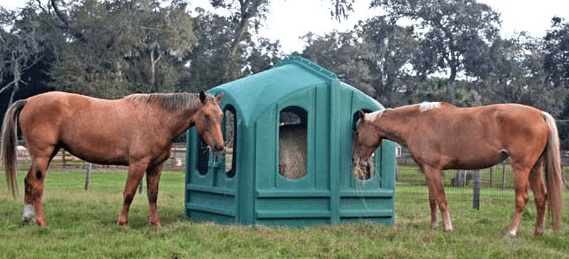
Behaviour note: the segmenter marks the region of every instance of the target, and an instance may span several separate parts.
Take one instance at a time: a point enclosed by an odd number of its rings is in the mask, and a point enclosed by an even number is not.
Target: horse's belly
[[[96,154],[91,153],[89,154],[78,152],[69,151],[71,154],[79,158],[88,162],[93,163],[105,165],[128,165],[128,158],[122,157],[124,156],[119,156]]]
[[[464,155],[450,160],[452,161],[443,169],[453,169],[474,170],[478,170],[490,167],[495,165],[505,160],[509,155],[504,151],[499,152],[491,152],[484,154],[476,153],[472,153],[468,155]]]
[[[111,143],[105,146],[104,143],[90,143],[72,144],[66,143],[64,149],[68,151],[73,155],[88,162],[107,165],[128,165],[129,158],[128,157],[128,152],[124,148],[120,148]]]
[[[479,170],[491,167],[499,163],[499,162],[479,161],[461,161],[450,167],[444,169],[451,169],[472,170]]]

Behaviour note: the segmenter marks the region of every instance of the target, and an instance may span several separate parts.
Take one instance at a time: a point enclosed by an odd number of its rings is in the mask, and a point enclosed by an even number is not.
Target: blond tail
[[[560,142],[557,127],[554,118],[549,114],[543,111],[543,116],[549,128],[549,139],[546,154],[545,179],[548,192],[548,198],[553,218],[553,229],[558,232],[561,231],[561,219],[563,204],[563,196],[564,186],[562,176],[561,160],[560,155]]]
[[[17,176],[16,170],[17,166],[17,154],[16,150],[17,146],[17,119],[21,110],[28,100],[19,100],[11,105],[5,115],[2,126],[2,146],[0,150],[4,164],[8,189],[11,191],[13,196],[16,197],[18,189],[16,180]]]

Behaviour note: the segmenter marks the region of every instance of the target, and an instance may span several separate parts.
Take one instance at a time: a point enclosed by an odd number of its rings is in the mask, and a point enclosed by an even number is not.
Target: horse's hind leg
[[[125,189],[123,195],[124,202],[123,203],[123,207],[120,215],[118,221],[118,225],[128,225],[128,214],[130,206],[133,200],[136,193],[137,188],[144,175],[145,170],[147,165],[143,163],[130,163],[128,170],[128,175]]]
[[[507,235],[512,237],[516,236],[519,222],[521,218],[523,211],[529,199],[528,190],[528,180],[530,168],[526,167],[526,168],[514,163],[511,160],[514,176],[515,204],[514,216],[511,224],[510,229]]]
[[[163,163],[159,165],[152,168],[147,169],[147,189],[149,204],[149,221],[151,225],[162,226],[157,212],[157,203],[159,184],[160,177],[163,166]]]
[[[33,217],[33,213],[32,208],[35,208],[36,218],[36,223],[40,226],[46,226],[46,221],[43,212],[42,200],[45,176],[51,158],[48,156],[32,156],[32,165],[25,179],[25,197],[24,199],[25,203],[23,211],[23,222],[30,222]]]
[[[535,235],[542,235],[544,230],[544,223],[545,219],[544,217],[546,209],[547,197],[547,190],[542,178],[541,171],[543,161],[541,158],[534,166],[531,171],[529,176],[529,180],[530,186],[534,193],[536,207],[537,213],[535,231]]]

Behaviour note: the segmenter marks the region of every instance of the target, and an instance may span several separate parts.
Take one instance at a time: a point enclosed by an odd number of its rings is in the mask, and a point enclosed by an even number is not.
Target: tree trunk
[[[69,20],[68,16],[65,13],[61,12],[59,8],[56,3],[56,0],[50,0],[51,5],[53,8],[56,15],[59,19],[64,25],[65,28],[78,40],[84,43],[87,43],[87,41],[84,36],[84,35],[80,30],[73,26]]]
[[[451,104],[455,104],[456,98],[455,99],[455,94],[454,83],[456,78],[458,65],[457,57],[456,53],[455,48],[452,44],[450,50],[450,54],[451,56],[449,61],[448,61],[451,71],[448,82],[447,87],[447,101],[451,103]]]
[[[150,81],[151,89],[152,92],[157,92],[158,90],[156,84],[156,65],[159,60],[160,60],[161,56],[161,54],[156,58],[154,57],[154,53],[156,49],[155,47],[151,52],[151,77]]]
[[[245,16],[247,17],[243,17],[237,29],[237,32],[235,37],[231,45],[228,57],[227,58],[225,64],[223,77],[226,82],[230,80],[231,79],[229,73],[230,75],[231,66],[235,58],[235,56],[239,47],[239,45],[246,31],[248,22],[251,17],[252,16]]]
[[[21,76],[21,73],[19,59],[16,59],[12,53],[12,58],[11,62],[13,77],[14,75],[13,82],[13,87],[11,95],[9,100],[8,107],[10,107],[14,100],[15,93],[19,90],[19,84]]]
[[[447,92],[446,97],[448,102],[452,104],[455,104],[456,99],[455,98],[454,84],[454,80],[453,79],[449,79],[447,86]]]

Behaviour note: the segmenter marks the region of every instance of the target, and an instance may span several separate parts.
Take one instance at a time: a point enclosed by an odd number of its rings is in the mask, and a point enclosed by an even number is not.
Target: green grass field
[[[524,212],[517,239],[504,237],[513,213],[513,194],[494,198],[483,188],[481,210],[473,210],[469,194],[454,188],[447,188],[450,209],[455,231],[446,234],[440,229],[432,230],[429,225],[429,211],[426,186],[397,186],[396,226],[384,226],[367,223],[300,228],[272,227],[227,226],[210,223],[197,223],[183,219],[184,172],[165,172],[161,178],[158,204],[163,228],[150,227],[146,220],[148,211],[146,193],[138,193],[129,212],[129,227],[120,227],[115,224],[122,205],[122,194],[126,177],[125,172],[93,172],[91,176],[91,189],[84,192],[84,173],[72,172],[49,172],[46,178],[44,200],[44,210],[48,225],[45,229],[21,223],[23,201],[23,174],[19,176],[20,196],[16,201],[9,195],[3,175],[0,180],[0,258],[221,258],[569,258],[569,205],[564,208],[564,231],[560,234],[551,233],[549,218],[545,235],[540,237],[532,236],[536,212],[532,201]]]

